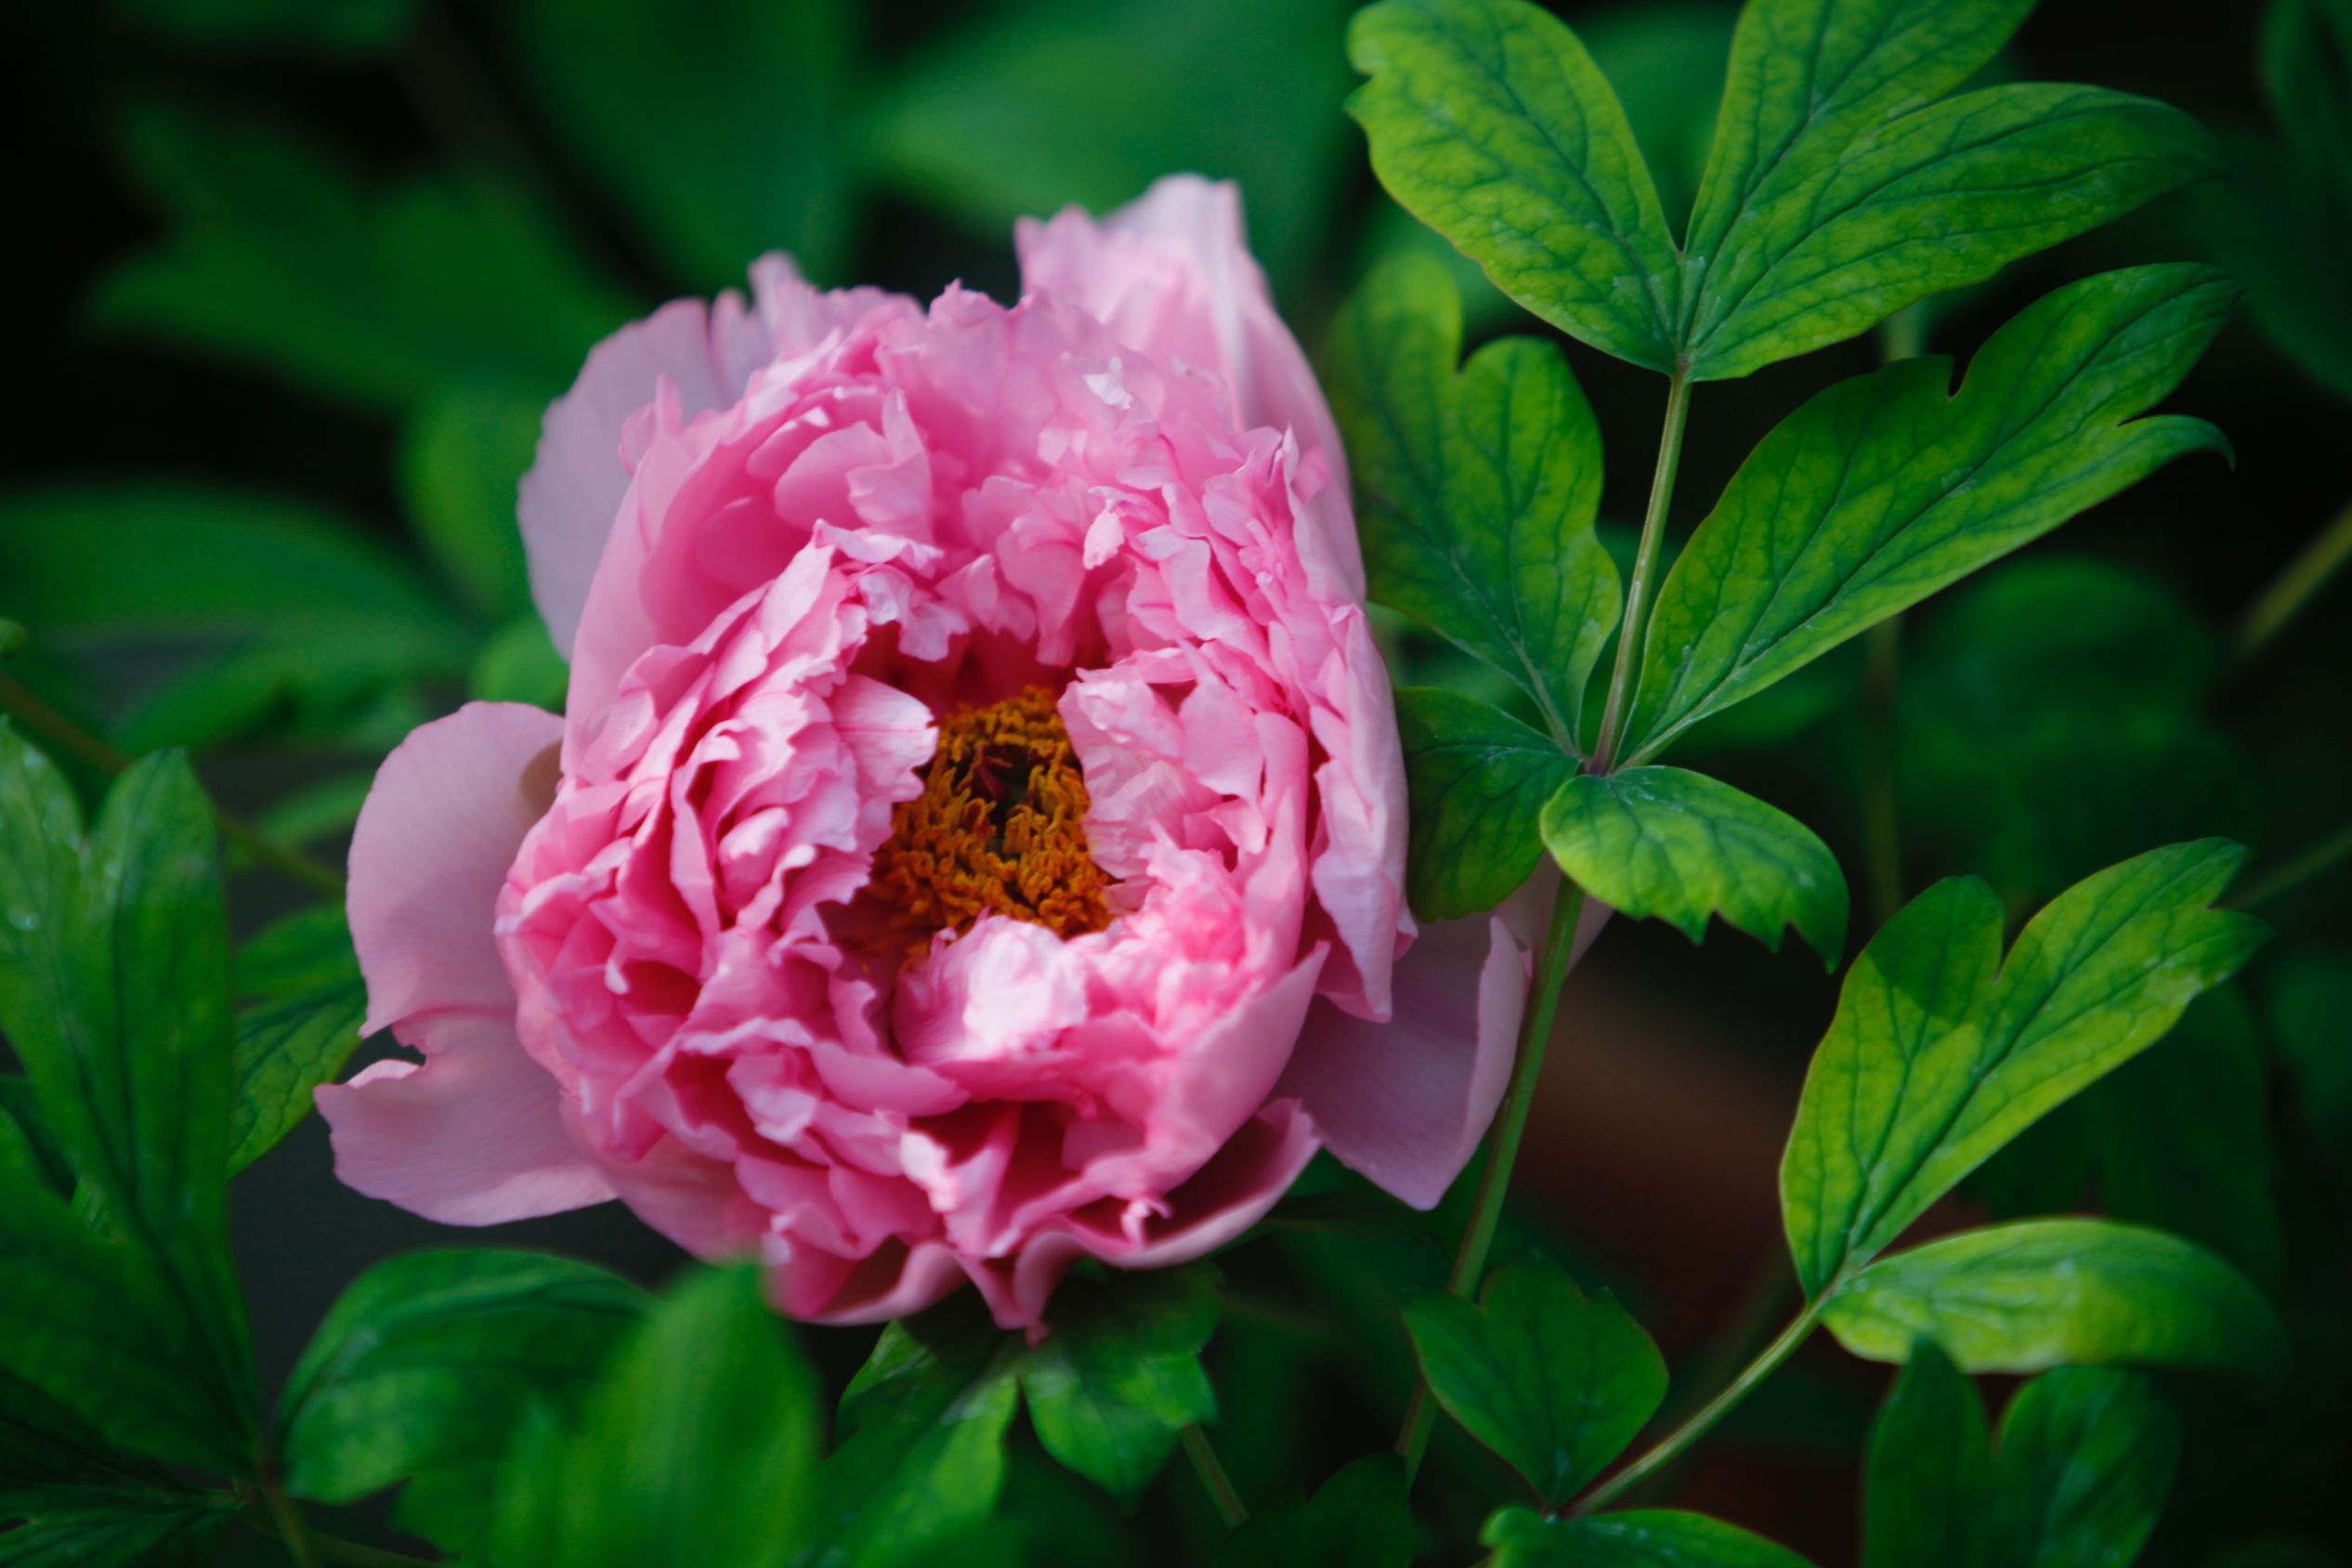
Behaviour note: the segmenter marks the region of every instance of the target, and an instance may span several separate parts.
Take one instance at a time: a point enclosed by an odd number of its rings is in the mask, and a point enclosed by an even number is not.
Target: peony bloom
[[[1004,1326],[1032,1326],[1075,1258],[1141,1268],[1197,1257],[1256,1222],[1321,1146],[1412,1204],[1431,1205],[1468,1157],[1500,1097],[1525,986],[1525,951],[1499,918],[1416,934],[1401,896],[1405,798],[1389,686],[1366,622],[1343,463],[1326,406],[1245,248],[1233,189],[1176,177],[1102,224],[1076,211],[1017,230],[1025,294],[1012,308],[953,286],[930,306],[871,289],[817,292],[777,257],[754,267],[751,297],[673,303],[600,346],[548,417],[520,508],[539,608],[572,661],[567,715],[480,703],[415,731],[383,765],[352,843],[349,918],[369,987],[370,1022],[420,1052],[319,1091],[344,1181],[449,1223],[491,1223],[615,1197],[698,1254],[759,1253],[779,1308],[801,1318],[857,1322],[910,1313],[970,1279]]]

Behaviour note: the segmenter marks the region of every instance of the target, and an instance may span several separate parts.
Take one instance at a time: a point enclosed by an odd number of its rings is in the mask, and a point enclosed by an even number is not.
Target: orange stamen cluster
[[[1066,731],[1048,691],[1032,687],[987,707],[960,709],[938,720],[938,746],[926,772],[922,795],[896,806],[891,837],[876,854],[868,892],[886,910],[890,925],[919,946],[940,931],[962,931],[987,911],[1039,924],[1065,937],[1104,929],[1112,918],[1104,896],[1110,881],[1089,855],[1085,826],[1089,796]]]

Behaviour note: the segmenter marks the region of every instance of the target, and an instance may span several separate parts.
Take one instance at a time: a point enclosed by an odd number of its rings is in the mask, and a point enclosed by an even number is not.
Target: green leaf
[[[542,399],[494,385],[443,388],[419,406],[403,425],[399,470],[404,503],[418,539],[442,574],[484,615],[503,619],[529,611],[531,602],[517,515],[518,484],[533,462],[545,404]]]
[[[0,1075],[0,1169],[10,1169],[60,1197],[71,1198],[75,1179],[72,1167],[49,1129],[29,1080],[17,1075]],[[6,954],[0,954],[0,965],[8,962]]]
[[[319,903],[279,918],[254,934],[236,952],[234,960],[235,990],[242,999],[263,1000],[280,999],[360,978],[360,974],[344,908],[340,903]]]
[[[1487,1522],[1481,1541],[1495,1548],[1492,1568],[1810,1568],[1804,1558],[1782,1547],[1710,1516],[1674,1510],[1639,1510],[1550,1521],[1523,1507],[1499,1510]]]
[[[1616,1457],[1655,1413],[1668,1388],[1666,1364],[1653,1341],[1608,1292],[1588,1300],[1565,1273],[1548,1262],[1530,1261],[1497,1269],[1484,1283],[1478,1306],[1448,1294],[1425,1294],[1407,1302],[1404,1315],[1430,1387],[1448,1414],[1522,1474],[1548,1505],[1564,1504]]]
[[[158,1489],[133,1491],[98,1487],[58,1486],[0,1493],[0,1522],[16,1526],[0,1533],[0,1566],[33,1568],[188,1568],[211,1561],[238,1509],[234,1498]]]
[[[1994,1547],[1985,1561],[2043,1568],[2120,1568],[2136,1561],[2158,1520],[2180,1455],[2183,1431],[2178,1418],[2140,1376],[2106,1368],[2068,1367],[2041,1376],[2017,1394],[2003,1421],[1998,1469],[2001,1494]]]
[[[1401,1458],[1381,1453],[1358,1459],[1325,1482],[1311,1500],[1256,1513],[1227,1536],[1215,1557],[1215,1568],[1408,1568],[1413,1560],[1415,1535]]]
[[[17,826],[33,820],[66,836],[35,845],[7,831],[0,881],[18,935],[9,983],[0,988],[0,1016],[34,1084],[49,1127],[107,1222],[151,1259],[187,1321],[191,1360],[175,1372],[213,1410],[221,1454],[251,1457],[253,1361],[243,1305],[228,1253],[226,1187],[231,1051],[227,921],[210,805],[182,757],[160,754],[138,762],[113,785],[71,882],[63,861],[74,841],[52,774],[10,735],[0,734],[0,771],[19,781],[0,805]]]
[[[1589,405],[1557,346],[1522,337],[1491,343],[1458,369],[1462,333],[1460,294],[1442,265],[1430,255],[1408,254],[1379,268],[1335,320],[1326,350],[1326,382],[1348,449],[1373,598],[1409,615],[1509,677],[1531,696],[1561,750],[1578,749],[1584,692],[1620,613],[1619,576],[1593,532],[1603,473],[1600,432]]]
[[[1680,338],[1696,379],[1730,378],[1855,335],[1924,296],[1988,279],[2009,262],[2103,224],[2186,182],[2218,172],[2211,138],[2186,115],[2152,101],[2085,86],[2007,83],[1944,98],[1990,59],[2031,7],[2031,0],[1757,0],[1745,8],[1734,38],[1724,105],[1684,248],[1691,259]]]
[[[1849,897],[1838,863],[1819,838],[1796,819],[1716,779],[1680,769],[1652,765],[1572,778],[1544,806],[1541,821],[1542,839],[1565,873],[1598,899],[1634,918],[1664,918],[1694,942],[1702,938],[1711,913],[1778,951],[1784,927],[1793,926],[1833,969],[1844,947]]]
[[[372,770],[361,769],[331,776],[283,793],[250,818],[252,826],[266,838],[285,847],[301,848],[350,833],[372,784]]]
[[[843,126],[856,74],[858,7],[805,0],[704,0],[688,17],[644,5],[574,6],[556,0],[536,0],[518,8],[518,54],[555,129],[566,138],[581,168],[608,185],[677,277],[699,293],[738,283],[751,260],[770,249],[789,251],[820,279],[831,279],[856,237]]]
[[[312,1111],[314,1089],[335,1078],[358,1043],[367,1004],[364,984],[347,979],[244,1009],[237,1018],[234,1055],[236,1084],[230,1117],[229,1171],[238,1172],[268,1152]]]
[[[1545,852],[1539,827],[1544,804],[1575,772],[1576,765],[1549,738],[1485,702],[1436,687],[1400,687],[1395,697],[1410,799],[1407,888],[1411,908],[1425,921],[1454,919],[1493,909],[1527,880]]]
[[[1020,1382],[1039,1438],[1054,1459],[1094,1481],[1126,1503],[1134,1501],[1166,1464],[1184,1426],[1216,1420],[1216,1397],[1198,1356],[1215,1329],[1219,1308],[1216,1275],[1204,1264],[1163,1274],[1116,1274],[1099,1286],[1067,1280],[1057,1294],[1052,1332],[1021,1363]]]
[[[2097,1220],[2066,1219],[2018,1222],[1966,1232],[1880,1260],[1858,1272],[1826,1295],[1822,1318],[1849,1352],[1872,1360],[1902,1361],[1919,1338],[1933,1338],[1965,1371],[2030,1372],[2062,1365],[2132,1362],[2234,1372],[2267,1379],[2282,1372],[2288,1349],[2284,1330],[2274,1310],[2243,1274],[2205,1250],[2163,1233]]]
[[[276,1418],[288,1487],[301,1496],[346,1504],[422,1471],[491,1465],[503,1455],[515,1419],[533,1401],[565,1412],[576,1407],[590,1379],[645,1312],[642,1291],[600,1268],[566,1259],[526,1252],[465,1250],[411,1253],[375,1265],[352,1284],[330,1310],[289,1378]]]
[[[568,667],[537,612],[527,612],[505,623],[484,643],[468,678],[469,695],[476,700],[525,702],[560,712],[565,701],[568,677]]]
[[[2235,973],[2267,934],[2253,917],[2208,908],[2244,858],[2241,848],[2208,839],[2151,851],[2082,882],[2036,914],[2001,961],[2002,908],[1989,888],[1974,879],[1947,879],[1911,902],[1872,940],[1846,977],[1836,1015],[1810,1070],[1781,1174],[1784,1222],[1800,1281],[1810,1297],[1886,1247],[1946,1191],[2037,1118],[2164,1034],[2194,997]]]
[[[1864,1479],[1864,1568],[1974,1568],[1993,1485],[1989,1436],[1984,1409],[1972,1386],[1934,1339],[1925,1338],[1912,1346],[1907,1363],[1871,1430]]]
[[[98,325],[268,370],[298,385],[377,408],[398,408],[451,384],[509,386],[542,397],[560,391],[576,372],[587,349],[635,313],[632,301],[582,262],[582,252],[527,192],[478,169],[369,190],[289,131],[196,117],[144,105],[127,116],[122,139],[128,173],[159,209],[177,219],[159,246],[126,259],[98,283],[87,305]]]
[[[2180,415],[2134,419],[2175,386],[2226,319],[2235,287],[2211,268],[2181,263],[2100,274],[2058,290],[2020,313],[1983,346],[1957,394],[1948,396],[1949,363],[1939,356],[1907,360],[1827,388],[1776,427],[1739,468],[1714,511],[1700,524],[1665,581],[1644,645],[1641,680],[1628,727],[1627,758],[1647,759],[1696,721],[1769,686],[1851,636],[2193,451],[2228,449],[2211,425]]]
[[[1498,286],[1544,320],[1606,353],[1665,372],[1678,363],[1681,265],[1652,179],[1615,94],[1569,28],[1524,0],[1381,0],[1359,12],[1348,33],[1349,59],[1370,79],[1348,99],[1349,111],[1365,129],[1374,170],[1395,200],[1480,263]]]
[[[108,1444],[152,1458],[235,1472],[249,1467],[253,1455],[235,1411],[224,1410],[203,1369],[209,1353],[174,1287],[152,1256],[101,1235],[54,1196],[13,1173],[0,1169],[0,1368],[47,1398],[40,1409],[61,1405]]]
[[[699,1269],[660,1300],[623,1342],[568,1434],[541,1405],[519,1427],[497,1491],[501,1505],[487,1560],[504,1568],[562,1563],[567,1568],[634,1568],[653,1562],[766,1566],[789,1561],[821,1502],[814,1482],[823,1427],[817,1379],[763,1298],[755,1269]],[[462,1393],[470,1383],[462,1363],[442,1372],[451,1397],[442,1431],[462,1442]],[[478,1342],[511,1356],[516,1348],[486,1335]],[[559,1377],[564,1369],[551,1359],[542,1367]]]
[[[818,1475],[820,1564],[862,1568],[975,1524],[987,1516],[1004,1479],[1004,1435],[1017,1405],[1018,1338],[998,1331],[983,1308],[966,1293],[923,1313],[891,1324],[842,1398],[840,1438]]]
[[[53,1484],[140,1488],[168,1484],[167,1473],[159,1466],[112,1448],[100,1434],[70,1408],[33,1384],[7,1372],[0,1371],[0,1496]]]
[[[871,88],[866,151],[874,174],[929,208],[961,222],[995,247],[1014,219],[1054,213],[1072,203],[1101,213],[1139,196],[1155,178],[1180,169],[1241,181],[1254,251],[1286,294],[1326,262],[1352,165],[1349,130],[1338,109],[1351,77],[1337,47],[1349,0],[1193,0],[1175,7],[1149,0],[1038,0],[997,6],[899,59]]]

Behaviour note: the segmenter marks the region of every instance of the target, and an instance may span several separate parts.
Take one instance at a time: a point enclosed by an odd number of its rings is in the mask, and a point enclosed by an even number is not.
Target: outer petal
[[[765,330],[731,291],[711,307],[692,298],[674,301],[609,336],[592,350],[572,387],[547,410],[533,465],[521,480],[518,509],[534,600],[558,648],[570,650],[589,589],[631,475],[621,456],[622,430],[629,419],[652,400],[663,376],[677,387],[686,416],[736,401],[765,348]]]
[[[1530,955],[1500,915],[1430,925],[1398,962],[1394,979],[1394,1013],[1388,1023],[1364,1021],[1319,1000],[1274,1094],[1299,1097],[1326,1145],[1341,1161],[1416,1209],[1432,1209],[1471,1156],[1496,1113],[1509,1076],[1528,986]]]
[[[493,912],[509,865],[553,790],[552,758],[562,721],[528,705],[477,703],[415,731],[385,762],[354,831],[347,912],[370,999],[368,1029],[389,1027],[427,1060],[379,1062],[345,1085],[320,1088],[316,1100],[333,1130],[339,1176],[355,1188],[448,1223],[487,1223],[573,1208],[611,1195],[564,1130],[556,1081],[523,1052],[514,1030],[515,999],[492,939]]]
[[[494,910],[505,876],[525,836],[552,799],[555,778],[551,751],[561,740],[561,719],[522,703],[474,703],[412,732],[384,763],[357,821],[349,858],[348,920],[369,993],[368,1032],[388,1027],[412,1015],[449,1010],[513,1011],[514,995],[493,941]]]
[[[331,1127],[338,1177],[349,1186],[442,1223],[486,1225],[564,1210],[609,1198],[613,1194],[563,1130],[555,1081],[519,1049],[509,1023],[491,1015],[446,1015],[399,1032],[425,1052],[426,1062],[379,1061],[346,1084],[323,1086],[316,1091],[317,1105]]]
[[[1025,290],[1050,292],[1101,319],[1120,341],[1153,357],[1177,359],[1221,374],[1232,394],[1239,425],[1291,429],[1307,459],[1324,468],[1319,486],[1300,508],[1300,547],[1313,583],[1326,596],[1363,599],[1365,581],[1349,504],[1345,459],[1330,412],[1305,355],[1275,310],[1265,280],[1248,248],[1238,188],[1189,174],[1158,179],[1143,197],[1097,224],[1079,209],[1066,209],[1046,224],[1024,219],[1014,229]]]

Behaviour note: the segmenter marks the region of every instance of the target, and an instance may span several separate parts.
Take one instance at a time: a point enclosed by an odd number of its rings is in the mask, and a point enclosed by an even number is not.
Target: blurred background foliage
[[[1346,117],[1345,0],[96,0],[18,11],[6,63],[17,158],[15,414],[0,504],[0,617],[25,629],[0,691],[125,753],[187,746],[225,804],[276,845],[334,862],[377,760],[409,727],[476,696],[560,705],[564,668],[529,604],[512,506],[544,408],[600,336],[671,295],[730,287],[754,255],[781,248],[818,282],[1013,290],[1010,221],[1073,203],[1105,210],[1174,168],[1238,178],[1259,255],[1311,349],[1331,307],[1381,254],[1428,246],[1463,269],[1473,334],[1539,330],[1376,191]],[[2091,1206],[2174,1227],[2226,1252],[2275,1289],[2299,1330],[2297,1372],[2275,1406],[2191,1386],[2189,1460],[2148,1562],[2321,1562],[2345,1550],[2352,1362],[2345,1195],[2352,1169],[2352,876],[2346,876],[2352,595],[2332,572],[2352,549],[2352,0],[2280,0],[2268,7],[2047,0],[2004,69],[2149,93],[2224,132],[2233,174],[1851,344],[1700,394],[1676,518],[1684,532],[1771,422],[1820,385],[1918,348],[1956,353],[2054,282],[2127,261],[2212,255],[2246,283],[2245,312],[2178,400],[2236,439],[2238,464],[2186,464],[1693,736],[1689,750],[1824,834],[1876,921],[1936,875],[1978,870],[2020,909],[2145,846],[2213,832],[2255,847],[2249,889],[2281,935],[2244,982],[1981,1173],[1970,1202],[1998,1214]],[[1614,930],[1576,984],[1512,1239],[1617,1286],[1698,1388],[1770,1313],[1780,1284],[1768,1156],[1833,995],[1821,975],[1719,937],[1704,955],[1659,927]],[[1319,1167],[1271,1241],[1235,1253],[1218,1369],[1227,1459],[1252,1496],[1305,1489],[1386,1427],[1411,1380],[1393,1292],[1443,1276],[1435,1229],[1357,1201],[1349,1181]],[[1851,1561],[1853,1463],[1879,1375],[1844,1360],[1805,1357],[1746,1410],[1676,1495],[1779,1535],[1827,1563]],[[265,1347],[294,1345],[359,1262],[443,1234],[332,1186],[315,1125],[240,1185],[239,1236]],[[1688,208],[1711,125],[1733,7],[1712,0],[1560,4],[1620,91],[1673,216]],[[1614,454],[1603,515],[1634,516],[1655,438],[1655,382],[1570,345]],[[1110,1500],[1027,1452],[1016,1457],[1006,1513],[1057,1521],[1050,1561],[1126,1561]],[[509,1231],[658,1275],[675,1256],[618,1214],[586,1214]],[[1194,1561],[1211,1521],[1183,1486],[1154,1494],[1173,1561]],[[1465,661],[1391,630],[1402,679],[1474,684]],[[240,885],[246,924],[298,908],[300,883],[255,875]],[[1490,1494],[1489,1460],[1451,1433],[1436,1458]],[[843,1375],[864,1350],[854,1335],[819,1357]],[[89,786],[106,758],[65,750]]]

